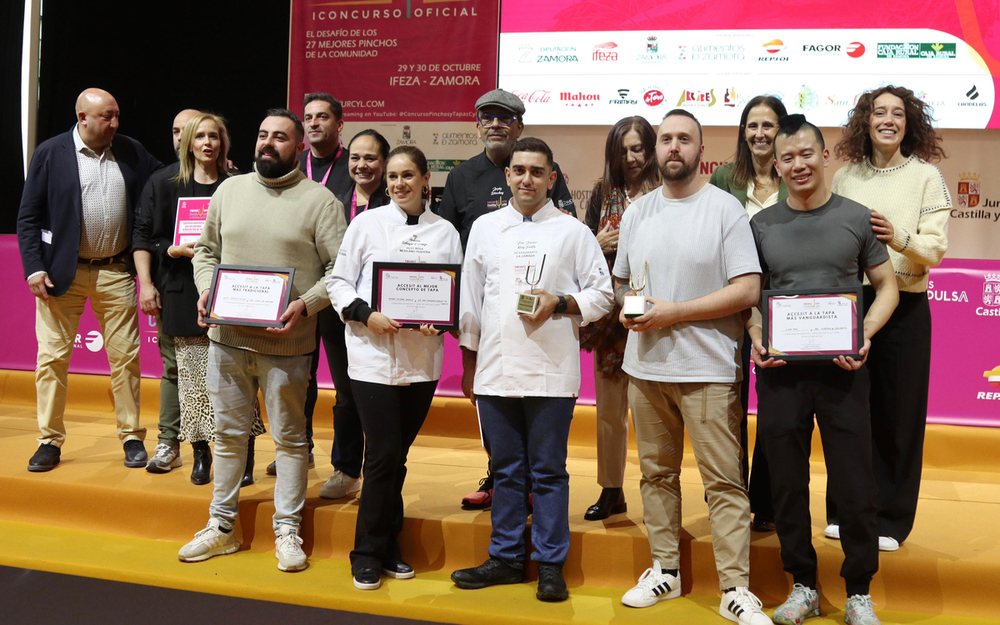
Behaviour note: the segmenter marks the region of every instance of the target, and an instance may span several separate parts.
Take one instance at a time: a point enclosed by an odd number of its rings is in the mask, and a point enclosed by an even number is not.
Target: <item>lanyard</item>
[[[357,212],[357,186],[354,187],[351,204],[350,222],[353,222],[356,216]]]
[[[341,142],[336,155],[333,161],[322,178],[321,184],[325,187],[333,167],[342,154],[343,150],[343,144]],[[312,175],[311,154],[311,148],[307,155],[307,176],[311,179],[313,179]]]

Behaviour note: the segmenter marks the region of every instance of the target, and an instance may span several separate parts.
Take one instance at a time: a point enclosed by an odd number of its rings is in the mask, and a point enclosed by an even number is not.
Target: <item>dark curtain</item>
[[[101,87],[116,96],[121,112],[119,132],[137,139],[165,164],[174,161],[171,138],[171,123],[176,113],[185,108],[195,108],[223,115],[227,120],[232,143],[230,157],[241,171],[251,167],[257,130],[267,108],[286,105],[290,0],[245,1],[227,0],[176,0],[166,3],[107,0],[94,4],[71,0],[46,0],[43,4],[38,142],[70,129],[74,123],[74,103],[79,92],[88,87]]]
[[[24,173],[21,126],[21,83],[22,37],[24,14],[24,0],[9,0],[0,4],[0,61],[0,132],[3,148],[0,152],[0,234],[10,234],[16,231],[16,215],[22,189]]]

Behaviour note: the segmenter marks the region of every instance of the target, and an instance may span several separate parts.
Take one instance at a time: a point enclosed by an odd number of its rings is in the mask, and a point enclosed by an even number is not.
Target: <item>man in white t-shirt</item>
[[[743,314],[759,298],[760,268],[744,209],[735,198],[700,179],[698,173],[703,149],[701,124],[686,110],[676,109],[666,114],[657,132],[656,156],[664,186],[638,199],[624,214],[619,235],[619,251],[613,272],[618,302],[633,294],[631,284],[645,299],[645,312],[637,317],[620,316],[629,333],[623,368],[630,377],[628,396],[633,416],[642,473],[641,491],[653,565],[621,600],[626,606],[647,607],[680,595],[681,470],[685,426],[689,434],[707,494],[716,563],[723,593],[719,614],[731,621],[748,625],[769,625],[771,621],[760,609],[761,603],[749,590],[750,506],[741,471],[740,342],[743,336]]]

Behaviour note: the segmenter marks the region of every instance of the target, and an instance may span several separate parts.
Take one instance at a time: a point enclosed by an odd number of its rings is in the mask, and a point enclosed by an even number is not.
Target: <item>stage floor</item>
[[[352,588],[347,557],[353,542],[356,499],[334,502],[318,499],[318,488],[332,472],[329,462],[331,394],[325,393],[316,414],[317,469],[311,470],[303,533],[311,567],[294,576],[276,570],[270,524],[273,481],[263,471],[274,449],[268,436],[259,438],[255,485],[243,490],[239,530],[245,546],[239,553],[195,564],[178,563],[175,551],[206,523],[210,486],[195,487],[189,481],[191,446],[183,445],[184,466],[164,476],[124,467],[103,378],[72,376],[71,394],[86,392],[87,400],[72,397],[66,417],[68,434],[61,465],[50,473],[32,474],[25,471],[37,434],[30,388],[31,372],[0,372],[0,565],[341,610],[453,623],[568,622],[581,623],[648,622],[719,623],[718,594],[706,504],[693,456],[688,452],[681,478],[684,508],[682,555],[683,597],[642,611],[623,607],[620,597],[650,563],[638,489],[638,461],[632,449],[625,480],[629,512],[602,523],[584,522],[581,515],[598,495],[594,446],[575,443],[570,449],[572,547],[566,569],[572,600],[559,606],[536,602],[533,583],[471,592],[456,589],[447,578],[453,569],[479,564],[485,558],[490,529],[488,512],[462,511],[458,504],[484,474],[485,457],[475,437],[474,413],[456,400],[439,400],[410,455],[404,496],[407,520],[401,539],[405,556],[418,572],[415,580],[388,580],[379,591],[363,592]],[[1000,573],[1000,536],[995,529],[1000,510],[1000,431],[932,425],[930,429],[917,525],[898,553],[884,553],[871,592],[884,622],[971,623],[999,622]],[[812,512],[825,616],[815,623],[842,621],[844,596],[840,544],[822,537],[825,478],[819,453],[812,467]],[[761,598],[768,612],[783,600],[791,584],[781,569],[775,534],[753,534],[751,552],[751,589]],[[593,408],[579,408],[573,443],[593,438]],[[145,381],[147,449],[155,447],[155,409],[149,410],[156,386]]]

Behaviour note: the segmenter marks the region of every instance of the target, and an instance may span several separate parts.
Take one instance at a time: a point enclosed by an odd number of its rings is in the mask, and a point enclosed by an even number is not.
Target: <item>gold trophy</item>
[[[517,314],[534,315],[538,304],[539,296],[528,293],[520,293],[518,297],[516,308]],[[533,288],[531,290],[540,283],[546,255],[543,255],[541,263],[537,268],[537,272],[533,272],[533,267],[530,263],[526,266],[525,273],[524,282]]]
[[[646,310],[646,298],[641,294],[646,285],[648,270],[648,261],[644,261],[644,268],[641,284],[637,284],[635,278],[635,274],[630,274],[629,287],[638,295],[628,295],[623,298],[623,313],[626,318],[634,318],[645,314]]]

